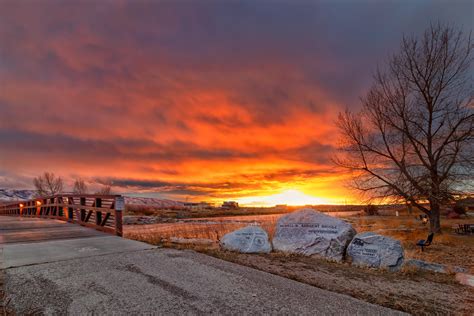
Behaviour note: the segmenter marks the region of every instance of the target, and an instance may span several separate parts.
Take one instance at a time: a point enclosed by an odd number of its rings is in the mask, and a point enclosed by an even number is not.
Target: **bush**
[[[466,215],[466,212],[464,207],[459,205],[455,205],[453,208],[453,211],[457,214],[462,215]]]
[[[127,205],[126,208],[127,214],[130,215],[134,215],[151,216],[155,215],[156,211],[153,207],[148,206],[134,205]]]
[[[364,209],[364,213],[369,216],[374,216],[379,214],[378,209],[378,207],[374,205],[368,204]]]

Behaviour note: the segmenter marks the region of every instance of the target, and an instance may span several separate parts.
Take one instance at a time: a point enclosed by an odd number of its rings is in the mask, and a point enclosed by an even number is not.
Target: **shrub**
[[[466,212],[464,207],[459,205],[455,205],[453,208],[453,211],[457,214],[461,215],[465,215],[466,213]]]
[[[364,213],[369,216],[374,216],[379,214],[378,209],[378,207],[374,205],[368,204],[364,209]]]

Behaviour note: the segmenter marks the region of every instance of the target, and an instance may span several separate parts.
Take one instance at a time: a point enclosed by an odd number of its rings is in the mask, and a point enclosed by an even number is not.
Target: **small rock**
[[[458,282],[464,285],[471,286],[469,287],[474,287],[474,275],[472,275],[464,273],[456,273],[455,277]]]
[[[347,248],[347,256],[352,259],[352,264],[377,268],[387,268],[392,271],[399,270],[404,260],[404,251],[400,241],[381,235],[370,232],[365,232],[356,235]]]
[[[210,239],[198,238],[185,238],[175,237],[171,237],[170,240],[170,242],[178,244],[190,244],[205,245],[209,245],[214,244],[214,241]]]
[[[221,247],[227,250],[235,251],[243,253],[267,253],[271,252],[272,248],[269,240],[268,235],[265,230],[260,227],[256,226],[250,226],[234,231],[223,236],[220,242]]]
[[[415,267],[419,269],[433,272],[442,273],[447,273],[448,271],[447,266],[441,264],[435,263],[426,262],[422,260],[414,259],[410,259],[405,262],[405,266],[411,267]]]
[[[462,267],[458,266],[454,266],[452,269],[453,272],[456,273],[465,273],[469,271],[467,268]]]
[[[273,240],[274,249],[283,252],[302,254],[307,256],[318,255],[332,260],[341,261],[344,255],[345,249],[356,233],[352,225],[342,220],[311,209],[303,209],[283,216],[278,220],[275,233]]]

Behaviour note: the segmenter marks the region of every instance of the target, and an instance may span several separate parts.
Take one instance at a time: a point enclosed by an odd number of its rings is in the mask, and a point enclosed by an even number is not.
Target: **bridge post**
[[[83,222],[85,221],[86,213],[85,215],[86,210],[85,209],[81,209],[80,212],[80,221]],[[86,205],[86,199],[85,197],[81,197],[80,200],[80,205]]]
[[[99,226],[101,226],[102,220],[102,212],[100,211],[96,211],[95,214],[96,225]],[[96,198],[95,201],[95,207],[100,208],[102,207],[102,199],[100,198]]]
[[[67,219],[68,217],[68,222],[73,222],[74,214],[73,208],[72,207],[68,207],[67,210],[68,210],[68,214]],[[67,204],[69,205],[74,204],[74,198],[72,197],[68,197],[67,200]]]
[[[125,202],[124,197],[120,196],[119,196],[117,197],[116,197],[114,202],[115,214],[115,231],[116,235],[122,237],[123,235],[123,225],[122,221],[123,211],[125,208]]]
[[[36,204],[36,216],[40,216],[41,214],[41,203],[42,205],[41,201],[38,200],[33,202],[34,204],[35,206]]]

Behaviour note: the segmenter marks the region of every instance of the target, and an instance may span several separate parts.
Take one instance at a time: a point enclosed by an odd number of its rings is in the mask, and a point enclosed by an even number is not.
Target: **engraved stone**
[[[302,209],[293,213],[283,216],[278,220],[275,233],[273,240],[273,246],[275,250],[284,252],[301,254],[309,256],[316,255],[338,261],[342,260],[347,246],[352,239],[356,232],[350,224],[337,218],[316,211],[312,209]]]
[[[347,257],[352,260],[352,264],[377,268],[387,268],[390,270],[398,270],[402,265],[404,258],[404,251],[400,242],[400,241],[371,232],[365,232],[356,235],[347,248]]]
[[[271,252],[272,248],[269,240],[268,235],[265,230],[260,227],[256,226],[249,226],[244,228],[243,228],[224,235],[220,242],[220,244],[223,249],[245,253],[267,253]]]

